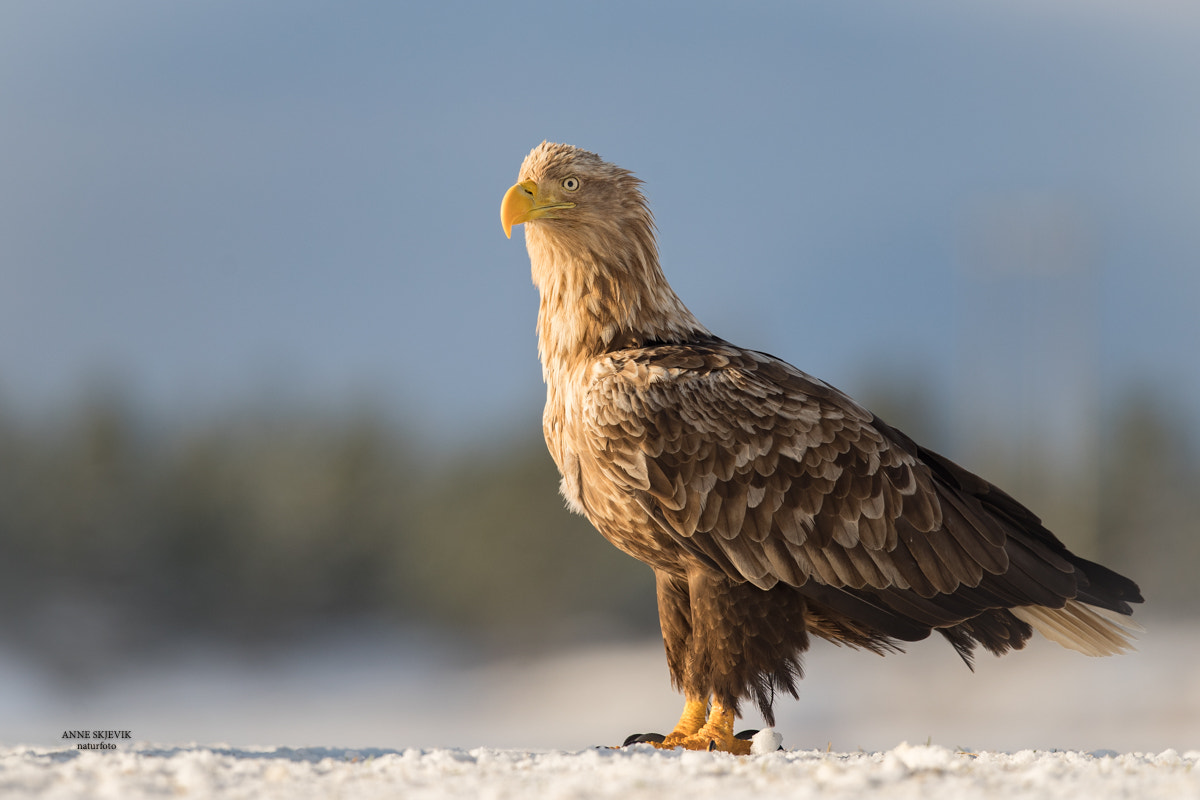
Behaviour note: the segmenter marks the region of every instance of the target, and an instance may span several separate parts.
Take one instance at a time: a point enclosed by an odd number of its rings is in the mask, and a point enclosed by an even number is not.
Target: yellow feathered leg
[[[713,750],[747,756],[751,751],[751,741],[735,738],[733,730],[736,718],[734,713],[715,700],[709,705],[707,699],[688,697],[685,702],[684,710],[676,727],[657,747],[664,749],[682,748],[692,750]]]

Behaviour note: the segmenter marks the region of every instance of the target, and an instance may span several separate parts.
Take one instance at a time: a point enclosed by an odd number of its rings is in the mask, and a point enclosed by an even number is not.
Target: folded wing
[[[859,615],[873,613],[898,638],[921,638],[930,628],[951,629],[992,610],[1037,607],[999,620],[1010,639],[1030,624],[1064,644],[1086,652],[1123,649],[1128,644],[1107,617],[1077,612],[1080,603],[1123,614],[1132,613],[1127,602],[1140,600],[1133,582],[1073,555],[1028,510],[1000,490],[886,425],[840,392],[777,359],[712,340],[615,352],[594,371],[584,406],[582,451],[593,456],[612,492],[623,493],[686,550],[732,578],[767,590],[780,583],[797,587],[827,605]]]

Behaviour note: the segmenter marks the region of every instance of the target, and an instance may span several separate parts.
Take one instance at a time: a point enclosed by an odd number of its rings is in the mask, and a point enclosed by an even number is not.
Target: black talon
[[[711,739],[707,749],[711,752],[717,750],[717,745],[715,741]]]
[[[649,732],[651,733],[638,733],[630,734],[624,741],[622,746],[627,746],[639,743],[662,743],[665,739],[664,735],[657,733]]]

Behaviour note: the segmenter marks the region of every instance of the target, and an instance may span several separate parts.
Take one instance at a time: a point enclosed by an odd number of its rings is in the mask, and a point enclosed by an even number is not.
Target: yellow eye
[[[564,190],[568,192],[574,192],[579,189],[580,185],[579,179],[573,176],[571,176],[562,180],[561,184]]]

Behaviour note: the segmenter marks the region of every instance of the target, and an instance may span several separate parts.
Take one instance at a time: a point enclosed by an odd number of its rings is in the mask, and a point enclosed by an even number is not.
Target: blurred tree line
[[[518,442],[498,441],[461,455],[430,452],[378,415],[265,412],[236,415],[187,431],[148,431],[125,405],[110,398],[86,404],[53,423],[30,425],[0,415],[0,564],[0,636],[61,667],[84,655],[95,664],[189,637],[254,646],[281,643],[355,621],[456,631],[510,642],[655,629],[654,590],[646,569],[609,546],[583,520],[565,512],[556,491],[557,474],[536,430]]]
[[[107,653],[126,656],[185,636],[253,644],[280,642],[357,620],[442,629],[507,641],[533,642],[657,630],[650,570],[611,547],[581,519],[566,512],[557,493],[557,475],[536,429],[459,454],[434,454],[378,415],[362,414],[249,413],[186,430],[149,432],[118,400],[86,404],[50,424],[0,416],[0,637],[58,665]],[[1139,580],[1154,612],[1195,612],[1200,604],[1191,584],[1200,559],[1200,453],[1167,406],[1151,395],[1132,395],[1105,416],[1099,462],[1076,465],[1081,484],[1098,479],[1092,514],[1073,514],[1069,489],[1052,498],[1016,495],[1034,508],[1069,545]],[[930,423],[938,417],[918,394],[883,391],[868,399],[884,418],[946,452]],[[1000,485],[1038,486],[1039,475],[998,474],[960,458]]]

